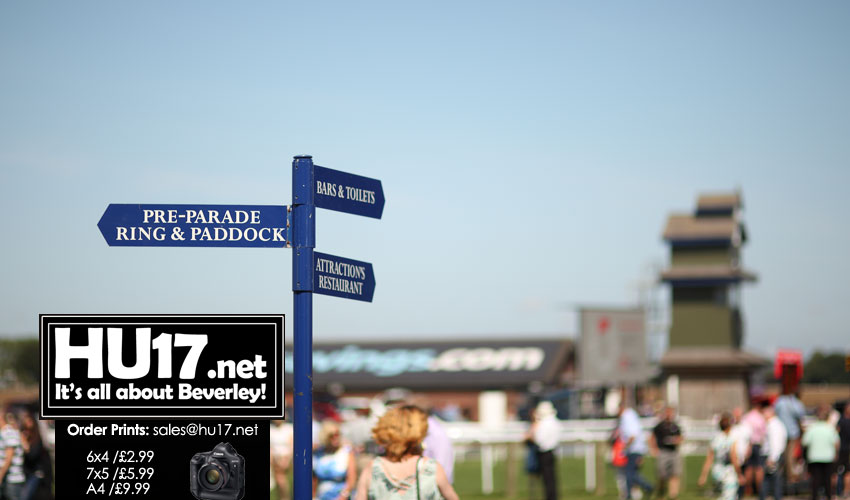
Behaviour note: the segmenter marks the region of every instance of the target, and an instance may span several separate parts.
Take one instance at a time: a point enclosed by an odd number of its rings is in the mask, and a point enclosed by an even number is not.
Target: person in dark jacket
[[[837,465],[838,478],[837,483],[837,495],[842,496],[850,495],[850,401],[846,401],[843,409],[842,416],[837,425],[840,441]]]
[[[656,473],[659,495],[666,490],[668,495],[671,500],[677,499],[679,492],[679,485],[682,469],[682,462],[678,449],[683,439],[681,430],[675,419],[675,409],[667,405],[661,413],[661,418],[653,429],[650,439],[650,447],[652,454],[656,459]]]
[[[50,457],[44,445],[36,422],[32,414],[28,412],[22,412],[19,416],[21,424],[21,443],[24,450],[24,461],[23,466],[26,479],[21,495],[20,500],[32,500],[36,498],[50,498],[50,487],[52,480],[52,470]]]

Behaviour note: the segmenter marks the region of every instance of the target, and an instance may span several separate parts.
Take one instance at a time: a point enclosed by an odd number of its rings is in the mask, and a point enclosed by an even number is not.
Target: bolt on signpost
[[[294,156],[292,167],[292,189],[293,201],[291,207],[255,205],[174,205],[110,204],[97,224],[108,246],[217,247],[293,247],[292,281],[294,318],[294,499],[309,500],[312,496],[312,299],[313,293],[371,302],[376,284],[371,263],[315,252],[316,207],[380,219],[385,202],[381,181],[315,165],[309,155]]]

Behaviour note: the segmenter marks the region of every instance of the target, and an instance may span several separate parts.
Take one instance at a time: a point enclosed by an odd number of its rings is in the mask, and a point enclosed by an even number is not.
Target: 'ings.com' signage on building
[[[318,386],[340,381],[349,390],[385,389],[389,384],[417,389],[504,387],[523,387],[534,381],[548,382],[554,380],[564,368],[571,346],[569,342],[557,340],[528,341],[454,342],[379,343],[316,344],[313,353],[313,371]],[[291,360],[292,352],[288,347],[285,354],[285,361]],[[291,363],[285,362],[287,376],[291,376]]]

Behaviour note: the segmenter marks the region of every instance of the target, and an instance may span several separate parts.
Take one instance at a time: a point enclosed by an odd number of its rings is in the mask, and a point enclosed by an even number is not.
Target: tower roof
[[[731,371],[737,369],[742,371],[770,365],[770,361],[762,356],[743,350],[731,347],[715,346],[695,346],[693,347],[677,347],[669,349],[661,359],[661,364],[664,370],[679,369],[691,369],[711,371],[721,368]]]
[[[742,231],[738,221],[731,217],[700,217],[687,214],[671,214],[668,219],[663,235],[664,239],[672,243],[701,243],[710,242],[738,244],[742,241]]]
[[[743,207],[742,195],[738,192],[730,193],[708,193],[700,195],[697,202],[697,214],[722,213],[731,213],[735,210]]]
[[[756,274],[737,267],[729,265],[697,265],[695,266],[675,266],[666,270],[661,273],[661,281],[679,285],[698,285],[732,283],[738,283],[744,281],[755,281],[757,278]]]

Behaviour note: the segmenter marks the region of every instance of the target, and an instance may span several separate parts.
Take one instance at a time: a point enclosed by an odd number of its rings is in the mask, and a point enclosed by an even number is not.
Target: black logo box
[[[80,418],[260,418],[278,419],[284,417],[283,357],[284,335],[284,315],[59,315],[41,314],[39,334],[41,358],[40,417],[49,419]],[[72,356],[82,356],[79,350],[57,353],[57,328],[67,336],[70,348],[89,345],[89,328],[102,329],[101,377],[89,377],[89,360]],[[149,365],[146,374],[120,379],[111,373],[108,359],[110,348],[117,353],[120,345],[120,364],[129,369],[145,366],[137,361],[137,328],[150,328]],[[206,334],[207,342],[198,356],[193,378],[181,378],[181,371],[193,348],[177,343],[177,334],[183,334],[182,343]],[[69,378],[56,378],[57,356],[69,360]],[[160,359],[168,359],[164,351],[170,351],[170,377],[160,377]],[[121,328],[120,343],[116,334],[108,334],[114,328]],[[167,337],[157,340],[163,334],[171,334],[170,343]]]

